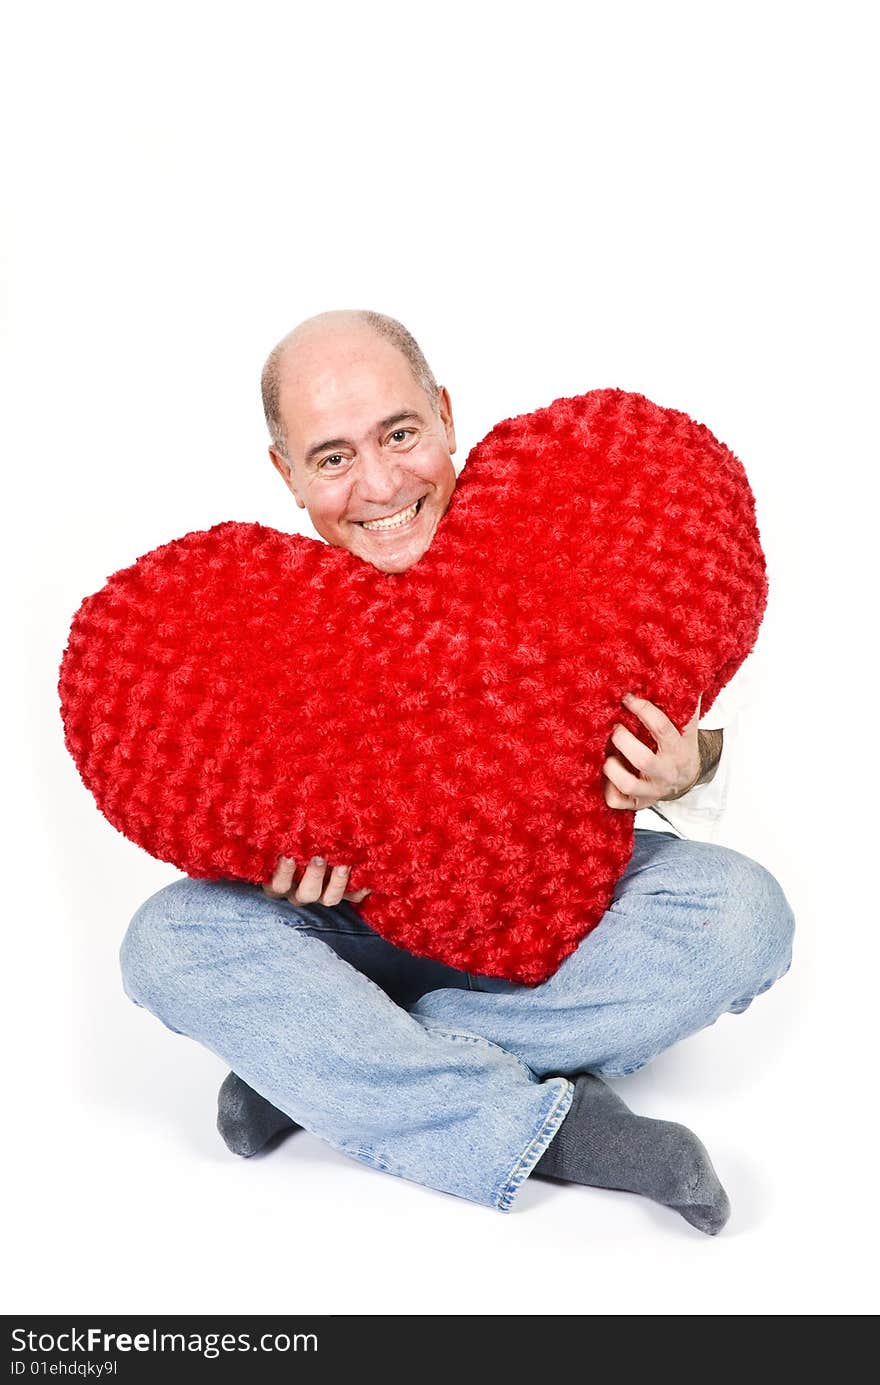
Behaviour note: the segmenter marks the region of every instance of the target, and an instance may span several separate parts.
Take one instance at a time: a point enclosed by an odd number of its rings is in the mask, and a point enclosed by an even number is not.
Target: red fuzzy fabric
[[[73,621],[59,682],[66,743],[102,813],[132,841],[193,877],[269,880],[279,855],[353,864],[349,888],[372,887],[361,911],[372,927],[396,945],[471,972],[535,984],[550,975],[603,915],[632,851],[634,814],[605,805],[602,769],[618,719],[654,750],[652,736],[619,700],[630,689],[656,703],[682,729],[702,692],[704,713],[755,644],[768,592],[752,494],[741,462],[702,425],[633,393],[603,388],[500,423],[472,450],[428,553],[404,574],[383,574],[347,551],[257,524],[227,522],[164,544],[114,576],[82,604]]]

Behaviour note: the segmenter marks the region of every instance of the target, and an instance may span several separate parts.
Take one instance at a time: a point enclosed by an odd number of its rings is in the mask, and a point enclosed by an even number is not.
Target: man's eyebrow
[[[313,445],[308,449],[305,455],[305,463],[310,463],[317,455],[325,450],[349,445],[348,440],[344,438],[337,438],[333,439],[329,439]]]
[[[382,431],[407,420],[413,420],[423,425],[425,420],[417,411],[406,410],[395,413],[384,418],[376,425],[378,431]],[[321,453],[328,449],[352,445],[347,438],[339,437],[322,441],[309,447],[305,455],[306,464],[310,463]]]

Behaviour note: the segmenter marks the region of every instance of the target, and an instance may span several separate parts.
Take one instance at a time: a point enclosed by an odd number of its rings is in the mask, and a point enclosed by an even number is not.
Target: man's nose
[[[385,504],[397,498],[400,492],[400,474],[397,460],[386,456],[378,448],[364,448],[359,455],[359,465],[357,471],[357,487],[360,499],[377,504]]]

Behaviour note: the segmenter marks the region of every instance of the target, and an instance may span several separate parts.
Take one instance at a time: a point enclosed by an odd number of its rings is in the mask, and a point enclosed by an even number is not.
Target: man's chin
[[[426,544],[419,547],[413,545],[411,549],[394,554],[369,551],[365,547],[357,551],[357,555],[372,565],[380,571],[391,574],[403,572],[416,564],[429,546]]]
[[[420,531],[397,541],[390,537],[372,536],[369,531],[361,531],[351,549],[354,554],[384,573],[401,573],[417,563],[430,546],[437,523],[431,523],[429,515],[425,515]]]

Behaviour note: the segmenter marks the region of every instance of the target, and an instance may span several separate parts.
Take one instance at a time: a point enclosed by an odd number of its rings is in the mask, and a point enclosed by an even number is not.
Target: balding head
[[[268,356],[262,371],[261,386],[264,413],[273,446],[285,456],[287,451],[287,432],[281,405],[281,391],[286,367],[299,348],[319,347],[323,340],[331,347],[345,336],[354,341],[359,336],[371,333],[388,343],[403,355],[416,382],[427,396],[433,409],[437,408],[439,392],[435,378],[416,340],[403,324],[392,317],[369,310],[341,309],[325,312],[306,319],[279,341]]]
[[[263,370],[262,387],[267,422],[272,438],[270,459],[300,506],[307,509],[316,531],[331,544],[345,548],[386,573],[403,572],[424,554],[450,501],[456,480],[451,458],[456,444],[448,390],[439,388],[413,336],[395,319],[368,311],[344,310],[324,313],[303,322],[274,347]]]

